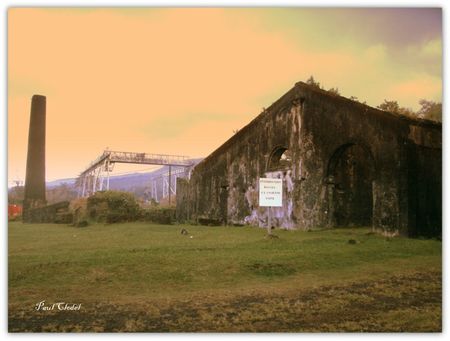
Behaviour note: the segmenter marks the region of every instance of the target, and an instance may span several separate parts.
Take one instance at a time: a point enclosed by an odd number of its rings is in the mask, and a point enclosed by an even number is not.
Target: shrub
[[[87,199],[87,216],[92,220],[99,222],[113,223],[133,221],[137,220],[141,215],[141,210],[137,201],[133,194],[125,192],[115,191],[102,191],[96,193]]]
[[[153,207],[143,210],[142,217],[144,221],[163,224],[172,224],[172,222],[176,220],[175,219],[176,209],[173,207]]]
[[[87,198],[79,198],[71,201],[69,207],[69,212],[71,212],[73,216],[72,222],[73,226],[78,226],[79,222],[86,221],[87,219]]]
[[[90,224],[85,220],[82,220],[80,221],[73,225],[76,227],[86,227]]]

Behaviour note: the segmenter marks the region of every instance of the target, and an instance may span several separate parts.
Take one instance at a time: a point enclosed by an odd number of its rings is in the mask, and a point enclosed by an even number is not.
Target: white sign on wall
[[[282,179],[270,178],[259,178],[259,207],[282,207]]]

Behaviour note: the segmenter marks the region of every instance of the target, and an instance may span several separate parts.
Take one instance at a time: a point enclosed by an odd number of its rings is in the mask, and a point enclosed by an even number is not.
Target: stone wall
[[[440,213],[437,209],[441,202],[440,192],[441,176],[441,125],[422,120],[413,120],[376,109],[298,82],[292,89],[195,167],[189,182],[177,187],[177,215],[180,221],[198,221],[202,219],[215,219],[223,224],[234,225],[248,224],[265,227],[268,221],[268,209],[258,205],[258,178],[263,177],[277,177],[283,179],[283,207],[271,209],[272,224],[284,228],[312,229],[322,227],[367,225],[411,235],[413,230],[440,230]],[[434,204],[413,214],[424,197],[433,196]],[[423,183],[414,190],[411,185],[419,176]],[[432,153],[425,152],[423,148],[432,149]],[[417,228],[425,223],[431,226]]]
[[[23,222],[34,223],[55,223],[68,224],[73,222],[73,214],[69,212],[69,201],[64,201],[38,208],[28,209],[28,220]]]

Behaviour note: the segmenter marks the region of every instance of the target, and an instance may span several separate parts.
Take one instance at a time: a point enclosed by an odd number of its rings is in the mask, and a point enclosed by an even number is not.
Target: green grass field
[[[26,224],[13,222],[9,224],[9,331],[230,331],[441,331],[441,241],[400,238],[387,239],[370,233],[366,228],[339,229],[311,232],[275,230],[280,239],[265,239],[265,230],[248,227],[165,226],[140,223],[94,225],[84,228],[47,224]],[[34,306],[43,299],[49,304],[56,302],[81,303],[80,311],[35,311]],[[182,227],[189,231],[190,237],[179,234]],[[357,240],[356,244],[347,243],[349,239]]]

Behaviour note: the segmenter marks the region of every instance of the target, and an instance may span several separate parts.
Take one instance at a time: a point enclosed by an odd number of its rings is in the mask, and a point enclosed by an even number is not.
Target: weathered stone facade
[[[198,221],[202,219],[223,224],[248,224],[265,227],[268,220],[268,209],[258,205],[258,178],[263,177],[278,177],[283,179],[283,207],[272,209],[272,225],[287,228],[312,229],[322,227],[345,226],[370,226],[393,231],[397,230],[404,235],[437,235],[441,233],[441,162],[442,128],[440,124],[424,120],[416,120],[382,111],[299,82],[293,88],[196,166],[189,181],[182,180],[177,185],[177,216],[180,221]]]

